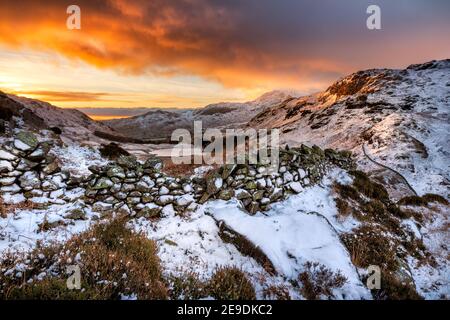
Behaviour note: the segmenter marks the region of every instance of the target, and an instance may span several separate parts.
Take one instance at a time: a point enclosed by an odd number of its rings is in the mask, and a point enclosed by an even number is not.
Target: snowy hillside
[[[145,140],[152,138],[164,138],[169,137],[174,130],[179,128],[188,129],[192,129],[194,121],[202,121],[203,128],[223,128],[234,127],[245,124],[258,113],[275,104],[279,103],[294,94],[294,92],[288,91],[273,91],[263,95],[257,99],[253,101],[242,103],[223,102],[209,105],[199,109],[191,110],[184,110],[168,111],[159,109],[150,111],[143,115],[122,119],[109,120],[104,122],[118,132],[131,137]]]
[[[346,77],[329,87],[325,92],[306,97],[286,100],[279,104],[273,106],[253,118],[247,126],[259,128],[280,128],[283,132],[281,141],[292,146],[302,143],[324,147],[351,150],[357,157],[359,165],[367,170],[374,171],[381,170],[380,177],[394,174],[380,166],[375,164],[364,155],[363,146],[365,146],[367,155],[374,160],[391,168],[402,174],[418,194],[434,192],[450,199],[450,59],[411,66],[404,70],[378,69],[358,72]],[[407,189],[403,192],[413,192]]]

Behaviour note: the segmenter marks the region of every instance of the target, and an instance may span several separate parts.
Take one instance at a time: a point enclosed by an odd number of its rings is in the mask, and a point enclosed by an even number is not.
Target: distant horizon
[[[276,89],[265,92],[252,99],[245,99],[241,101],[227,101],[223,100],[217,101],[213,101],[207,104],[190,107],[175,107],[169,106],[165,107],[161,106],[133,107],[122,107],[118,106],[112,107],[95,107],[91,106],[79,107],[66,107],[58,105],[58,101],[52,103],[49,99],[41,98],[37,98],[25,93],[6,90],[0,87],[0,91],[22,97],[38,100],[49,103],[57,107],[68,109],[73,109],[81,111],[92,119],[98,121],[103,121],[128,118],[142,115],[152,110],[177,111],[186,111],[200,109],[212,104],[223,103],[243,103],[253,101],[265,95],[266,94],[278,91],[287,92],[296,90],[291,88],[289,89]],[[369,69],[361,69],[339,77],[335,79],[321,90],[308,93],[304,93],[297,91],[299,97],[317,93],[325,90],[334,83],[340,79],[355,72],[367,70]],[[419,61],[408,64],[404,66],[391,69],[405,69],[409,66],[415,64],[420,64],[429,62],[429,61],[450,59],[450,54],[448,58],[440,59],[432,59],[425,61]],[[77,95],[79,92],[69,92],[73,95]],[[374,68],[377,69],[384,69],[384,67]]]

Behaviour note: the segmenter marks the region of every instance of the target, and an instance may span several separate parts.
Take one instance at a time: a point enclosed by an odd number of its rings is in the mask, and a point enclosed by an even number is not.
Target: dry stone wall
[[[268,174],[267,166],[261,164],[255,165],[226,165],[210,171],[203,177],[178,178],[169,176],[162,172],[163,162],[157,158],[150,158],[144,163],[139,161],[133,156],[122,156],[104,166],[90,166],[91,175],[85,176],[76,176],[62,170],[58,159],[50,153],[55,141],[39,142],[33,133],[24,131],[17,134],[14,138],[0,147],[0,193],[5,196],[18,195],[26,199],[47,199],[51,203],[64,203],[74,200],[66,194],[68,190],[82,189],[81,196],[84,203],[92,207],[94,211],[106,213],[113,211],[139,217],[155,218],[173,213],[183,215],[209,200],[216,199],[228,200],[234,198],[239,199],[250,214],[266,210],[271,203],[279,201],[293,194],[299,194],[306,188],[319,182],[331,167],[338,166],[347,169],[354,168],[354,163],[349,152],[338,152],[330,149],[322,150],[315,146],[311,148],[304,145],[298,148],[293,148],[280,151],[280,164],[278,172]]]

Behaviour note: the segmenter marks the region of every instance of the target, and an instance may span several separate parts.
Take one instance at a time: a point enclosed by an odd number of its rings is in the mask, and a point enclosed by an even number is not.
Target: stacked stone
[[[240,200],[249,213],[253,215],[258,211],[267,210],[270,204],[284,199],[290,195],[303,192],[304,188],[313,185],[321,180],[331,166],[339,166],[346,169],[354,168],[354,163],[349,152],[340,152],[329,149],[324,151],[316,146],[310,148],[304,145],[299,148],[293,148],[280,151],[280,165],[277,172],[271,172],[268,166],[263,164],[249,165],[245,164],[237,165],[226,165],[202,178],[194,179],[195,197],[200,204],[215,198],[225,200],[233,198]]]
[[[128,214],[132,216],[152,218],[173,214],[182,215],[211,199],[229,200],[233,198],[238,199],[250,214],[267,210],[270,204],[284,199],[290,195],[301,193],[307,187],[319,182],[332,165],[348,169],[355,168],[349,152],[340,152],[329,149],[322,150],[316,146],[311,148],[304,145],[298,148],[293,148],[280,151],[280,167],[273,173],[268,165],[260,164],[242,164],[226,165],[208,173],[205,177],[177,178],[168,176],[161,171],[163,164],[161,160],[154,157],[149,159],[144,163],[140,162],[133,156],[121,156],[115,161],[103,166],[92,166],[88,169],[93,173],[86,177],[73,175],[61,171],[58,160],[50,151],[54,142],[40,142],[32,132],[23,131],[17,134],[14,139],[0,148],[0,192],[4,195],[22,194],[27,199],[38,198],[46,199],[52,203],[63,203],[77,200],[66,196],[66,190],[79,188],[84,195],[82,206],[89,205],[95,211],[102,213],[114,212]]]
[[[22,131],[15,135],[14,139],[4,144],[0,148],[0,192],[4,195],[10,195],[21,194],[26,198],[44,197],[57,200],[63,197],[67,186],[66,183],[69,177],[67,173],[61,172],[60,166],[57,158],[49,153],[53,145],[53,141],[40,142],[33,133],[26,131]]]
[[[89,170],[93,173],[87,184],[85,202],[93,205],[94,211],[103,212],[115,212],[129,214],[133,216],[152,218],[172,214],[183,214],[187,211],[196,209],[192,192],[192,186],[189,179],[185,179],[169,177],[161,172],[162,164],[161,159],[151,158],[144,163],[139,162],[134,156],[120,156],[117,161],[109,163],[106,167],[90,166]]]

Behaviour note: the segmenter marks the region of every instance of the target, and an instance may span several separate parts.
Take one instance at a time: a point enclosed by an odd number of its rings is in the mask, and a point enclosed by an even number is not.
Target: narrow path
[[[362,144],[362,149],[365,156],[372,162],[377,165],[389,170],[397,175],[404,181],[407,186],[414,194],[414,195],[418,196],[417,192],[416,192],[403,175],[394,169],[391,168],[383,164],[378,162],[370,157],[367,152],[365,146],[365,144]]]

